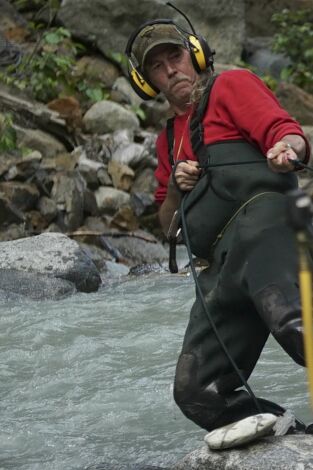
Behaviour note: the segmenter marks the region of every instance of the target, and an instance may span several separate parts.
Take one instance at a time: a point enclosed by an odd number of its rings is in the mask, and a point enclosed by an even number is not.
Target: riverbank
[[[120,35],[116,44],[117,50],[115,55],[106,50],[102,31],[91,16],[80,32],[71,23],[71,12],[84,7],[80,2],[63,4],[56,10],[39,6],[40,2],[29,2],[17,10],[17,2],[1,1],[2,18],[0,22],[0,33],[7,43],[0,53],[0,72],[11,79],[0,82],[0,125],[2,134],[11,145],[0,152],[0,242],[38,235],[47,232],[63,233],[78,243],[83,251],[93,260],[102,278],[121,273],[126,274],[145,265],[144,271],[165,266],[167,255],[157,216],[157,209],[153,197],[155,186],[154,173],[157,163],[154,147],[157,134],[168,116],[167,103],[162,99],[151,102],[144,102],[134,94],[125,76],[125,66],[119,48]],[[313,97],[293,85],[281,82],[276,91],[278,97],[291,114],[299,119],[309,140],[313,140]],[[231,51],[238,57],[242,36],[233,37],[233,43],[226,41],[217,58],[216,71],[220,73],[238,65],[218,62],[219,57],[226,61]],[[267,50],[268,63],[281,63],[263,39],[253,45],[249,42],[249,55],[258,66],[257,56],[253,51]],[[13,73],[1,63],[1,58],[13,61],[27,59],[23,69]],[[92,44],[83,29],[92,25],[96,41]],[[53,76],[47,68],[50,62],[59,73]],[[26,80],[33,73],[34,84],[26,86]],[[238,4],[233,13],[238,18],[242,7]],[[305,173],[299,172],[299,178],[309,178]],[[127,32],[121,32],[126,43]],[[39,75],[40,66],[46,75]],[[221,21],[228,15],[222,12]],[[113,25],[115,12],[111,11]],[[143,9],[141,15],[149,14]],[[35,20],[37,27],[31,26]]]

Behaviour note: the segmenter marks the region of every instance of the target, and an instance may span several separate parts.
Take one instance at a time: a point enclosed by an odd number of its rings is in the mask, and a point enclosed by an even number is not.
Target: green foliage
[[[42,33],[41,46],[39,51],[30,55],[25,55],[17,66],[8,66],[5,72],[0,72],[0,80],[8,85],[16,86],[18,89],[27,91],[36,99],[43,102],[47,102],[61,96],[75,95],[84,103],[95,102],[108,97],[107,90],[99,83],[93,83],[86,77],[77,76],[75,72],[76,56],[83,50],[83,46],[72,41],[70,32],[62,27],[51,29]]]
[[[146,114],[144,110],[139,106],[133,105],[132,107],[131,105],[131,110],[135,113],[140,120],[140,121],[144,122],[146,119]]]
[[[16,133],[13,127],[13,123],[11,114],[6,114],[4,115],[0,115],[0,152],[9,151],[15,150],[17,146],[16,137]]]
[[[282,71],[282,79],[294,83],[309,92],[313,94],[313,10],[304,10],[290,11],[286,9],[281,12],[273,15],[272,21],[276,26],[278,30],[274,37],[273,44],[273,51],[282,53],[289,58],[291,62],[289,66]]]

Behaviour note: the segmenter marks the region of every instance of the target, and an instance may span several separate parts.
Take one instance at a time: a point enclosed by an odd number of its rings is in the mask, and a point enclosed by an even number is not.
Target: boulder
[[[132,168],[136,168],[142,162],[147,158],[148,154],[144,146],[144,145],[134,142],[125,146],[121,145],[114,151],[112,156],[112,160],[121,164],[126,165]]]
[[[80,291],[85,292],[94,292],[99,288],[101,281],[99,273],[92,261],[88,258],[75,241],[60,233],[44,233],[40,235],[1,243],[0,258],[0,289],[7,289],[11,292],[25,295],[32,298],[50,298],[53,293],[53,289],[47,289],[49,282],[55,279],[60,281],[53,281],[59,288],[63,284],[66,292]],[[66,282],[61,285],[60,280]]]
[[[100,287],[101,279],[99,273],[91,259],[82,251],[77,243],[63,234],[57,233],[45,233],[40,235],[1,243],[0,258],[0,290],[7,290],[13,293],[37,299],[55,298],[56,294],[54,287],[62,296],[76,291],[89,292],[95,291]]]
[[[121,190],[128,192],[131,188],[134,178],[135,174],[133,170],[128,166],[113,160],[109,162],[108,168],[108,172],[112,179],[114,187]]]
[[[93,82],[96,86],[100,84],[104,87],[111,88],[119,75],[120,75],[120,72],[116,65],[109,61],[103,57],[99,56],[93,56],[84,56],[79,59],[75,65],[74,74],[79,77],[87,77],[89,82]]]
[[[142,98],[140,98],[131,86],[129,80],[125,77],[121,76],[116,79],[112,87],[111,98],[115,101],[123,103],[129,104],[135,107],[139,107],[143,102]]]
[[[100,213],[114,214],[120,207],[129,203],[130,198],[129,194],[121,190],[113,188],[104,187],[101,186],[95,191],[95,195],[99,212]]]
[[[154,236],[146,232],[138,230],[137,232],[120,234],[123,236],[109,236],[105,237],[108,244],[120,255],[117,257],[122,259],[124,263],[132,267],[135,266],[150,264],[158,264],[160,265],[167,262],[168,254],[162,244],[158,242]]]
[[[84,207],[84,193],[86,186],[86,184],[82,177],[79,173],[74,171],[75,172],[57,173],[53,178],[54,184],[51,193],[51,199],[53,199],[56,204],[59,214],[60,219],[59,221],[62,229],[71,231],[76,229],[82,224]]]
[[[87,132],[102,134],[125,128],[131,129],[135,129],[139,128],[139,121],[135,114],[117,103],[110,101],[104,100],[94,104],[84,115],[83,120]]]
[[[303,125],[312,125],[313,119],[313,96],[292,83],[281,82],[278,87],[275,93],[281,104],[289,113]]]
[[[91,41],[108,57],[112,57],[112,52],[124,52],[128,40],[131,33],[136,30],[141,23],[156,18],[167,18],[176,20],[183,29],[191,32],[191,28],[181,14],[158,0],[146,0],[142,2],[131,0],[117,4],[115,0],[88,0],[63,0],[57,17],[76,37]],[[198,0],[196,6],[189,0],[176,0],[175,5],[183,11],[190,19],[196,32],[207,38],[211,46],[216,49],[219,59],[223,62],[230,62],[240,57],[245,31],[244,0],[221,0],[217,2],[213,0]]]
[[[313,469],[313,456],[312,452],[313,436],[309,435],[290,435],[279,437],[269,437],[263,438],[247,446],[231,450],[219,451],[211,451],[205,446],[189,454],[172,467],[171,470],[206,470],[210,469],[219,470],[267,470],[271,469],[280,470]]]
[[[58,140],[53,136],[39,129],[29,129],[21,127],[22,126],[15,125],[14,128],[16,130],[17,138],[17,142],[19,146],[28,148],[39,151],[43,157],[47,157],[49,158],[53,157],[59,153],[67,151],[66,150],[65,146]]]

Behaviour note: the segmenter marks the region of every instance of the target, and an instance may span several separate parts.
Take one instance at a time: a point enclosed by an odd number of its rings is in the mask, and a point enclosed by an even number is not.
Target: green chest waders
[[[197,256],[203,258],[208,258],[213,247],[227,226],[237,213],[251,200],[269,192],[284,192],[297,187],[297,177],[291,173],[285,174],[272,172],[268,167],[265,158],[257,148],[244,141],[232,141],[219,143],[202,147],[199,159],[201,166],[209,166],[193,190],[187,195],[184,204],[185,215],[192,252]],[[243,165],[230,165],[239,161]],[[262,228],[262,220],[259,220],[260,228]]]
[[[184,199],[184,211],[192,253],[203,258],[213,257],[209,267],[201,272],[198,279],[211,318],[229,352],[246,381],[252,372],[271,331],[290,356],[297,360],[299,341],[301,337],[301,314],[297,305],[297,279],[296,258],[291,231],[286,228],[285,213],[285,192],[297,187],[297,179],[294,173],[273,173],[267,166],[266,158],[259,149],[245,141],[229,141],[204,145],[202,139],[202,120],[208,101],[214,77],[190,124],[192,145],[202,167],[206,169],[196,186]],[[197,297],[192,309],[175,375],[174,396],[176,402],[186,417],[209,431],[257,412],[254,402],[245,390],[235,390],[243,385],[222,349],[197,293]],[[284,413],[284,409],[275,403],[258,398],[262,411],[279,415]],[[296,426],[303,431],[304,425],[297,421]]]

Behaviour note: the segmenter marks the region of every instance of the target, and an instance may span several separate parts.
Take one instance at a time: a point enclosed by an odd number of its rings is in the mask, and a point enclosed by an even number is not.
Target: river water
[[[23,300],[3,301],[1,305],[0,327],[1,415],[0,438],[0,469],[39,470],[81,470],[95,464],[143,464],[170,466],[187,453],[202,445],[205,432],[186,419],[173,402],[171,389],[175,365],[194,295],[193,280],[189,275],[152,274],[123,281],[115,281],[95,294],[81,294],[59,301],[36,302]],[[270,340],[263,353],[250,382],[256,393],[290,408],[305,422],[313,421],[312,411],[309,407],[305,373],[289,359],[274,341]]]

